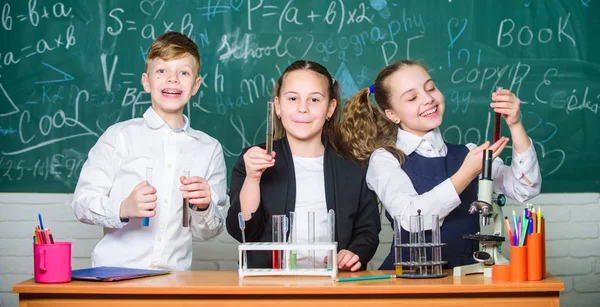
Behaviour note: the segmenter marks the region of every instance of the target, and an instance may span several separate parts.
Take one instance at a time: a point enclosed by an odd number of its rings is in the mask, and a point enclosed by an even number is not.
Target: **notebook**
[[[117,267],[105,267],[97,267],[77,270],[73,270],[71,276],[72,280],[81,280],[104,281],[116,281],[132,279],[144,277],[154,276],[167,274],[171,271],[163,270],[153,270],[129,268]]]

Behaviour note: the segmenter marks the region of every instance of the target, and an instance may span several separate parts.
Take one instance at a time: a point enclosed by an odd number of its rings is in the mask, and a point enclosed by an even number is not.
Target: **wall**
[[[547,266],[550,273],[559,277],[565,284],[565,290],[561,295],[561,306],[597,306],[600,299],[600,229],[600,194],[594,193],[585,194],[543,194],[535,198],[530,202],[541,207],[547,219]],[[32,252],[31,239],[32,231],[37,223],[37,212],[42,212],[46,226],[50,225],[56,240],[67,240],[73,242],[73,268],[78,269],[90,266],[89,255],[102,234],[102,228],[79,223],[75,218],[70,207],[71,194],[45,194],[5,193],[0,195],[0,307],[12,307],[18,305],[18,296],[11,293],[13,284],[32,277]],[[193,270],[232,270],[237,268],[236,260],[237,255],[235,242],[226,232],[210,242],[194,243]],[[369,265],[369,269],[376,269],[388,252],[392,236],[391,228],[386,222],[381,233],[381,244],[374,260]],[[509,212],[522,207],[510,202],[505,210]]]

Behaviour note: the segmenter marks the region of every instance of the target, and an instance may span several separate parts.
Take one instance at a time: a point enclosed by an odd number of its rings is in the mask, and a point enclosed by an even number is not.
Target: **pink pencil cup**
[[[53,244],[34,244],[34,276],[35,282],[42,283],[63,283],[71,281],[71,242],[56,242]]]

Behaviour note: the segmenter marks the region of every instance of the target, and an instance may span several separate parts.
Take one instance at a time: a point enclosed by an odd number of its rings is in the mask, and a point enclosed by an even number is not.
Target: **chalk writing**
[[[127,1],[28,0],[24,1],[5,1],[0,4],[0,178],[0,191],[72,192],[87,153],[104,131],[113,124],[138,117],[151,105],[153,97],[144,90],[140,82],[151,42],[166,31],[183,32],[198,45],[201,56],[200,88],[182,109],[192,126],[222,142],[229,170],[244,148],[264,141],[264,102],[270,99],[277,81],[286,67],[298,59],[312,60],[324,65],[341,87],[340,109],[357,92],[373,84],[384,66],[403,59],[421,60],[444,96],[446,104],[444,120],[441,128],[445,140],[452,143],[480,143],[491,138],[491,96],[497,85],[509,89],[521,100],[522,122],[536,149],[544,177],[542,190],[550,192],[570,192],[581,188],[597,192],[599,179],[600,170],[595,163],[575,179],[570,172],[579,171],[577,160],[600,152],[600,143],[594,129],[598,126],[600,97],[597,42],[592,39],[600,28],[590,16],[597,16],[600,8],[591,1],[551,0],[547,3],[532,1],[439,1],[434,8],[425,1],[347,0],[204,0],[200,1],[150,0]],[[510,149],[501,154],[510,163]],[[387,84],[393,90],[397,84]]]

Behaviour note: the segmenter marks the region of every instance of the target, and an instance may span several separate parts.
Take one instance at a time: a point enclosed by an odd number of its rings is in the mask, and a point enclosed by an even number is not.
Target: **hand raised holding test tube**
[[[490,105],[494,110],[498,114],[505,119],[506,123],[509,127],[519,124],[521,122],[520,111],[520,99],[513,93],[509,90],[505,89],[499,85],[492,94],[492,102]]]
[[[255,181],[259,181],[265,169],[274,166],[275,160],[275,153],[273,150],[273,130],[274,110],[272,102],[267,102],[266,134],[266,146],[265,150],[257,146],[251,147],[244,155],[244,161],[246,169],[246,178]]]
[[[490,105],[497,114],[504,118],[505,122],[509,129],[512,142],[512,149],[519,154],[525,153],[532,145],[530,138],[529,138],[521,120],[520,99],[513,93],[509,90],[500,88],[492,93],[492,101]],[[523,179],[527,184],[531,184],[528,177],[523,177]],[[499,123],[496,128],[499,135]],[[505,137],[500,137],[499,141],[503,139]]]
[[[274,110],[272,102],[268,102],[267,107],[266,132],[266,144],[265,148],[254,146],[248,149],[243,156],[243,160],[245,171],[244,190],[244,195],[248,193],[256,195],[260,195],[250,191],[259,191],[259,187],[262,175],[266,169],[274,166],[276,153],[273,149],[273,124]],[[251,213],[256,211],[259,204],[259,200],[249,202],[250,205],[240,207],[246,221],[250,219]]]
[[[153,210],[156,208],[156,202],[157,198],[156,194],[156,190],[151,184],[151,177],[146,179],[150,179],[150,181],[145,180],[136,185],[130,195],[121,203],[120,212],[120,220],[126,221],[132,218],[147,218],[152,217],[157,213]],[[147,168],[147,177],[149,172],[151,173],[152,168]]]

